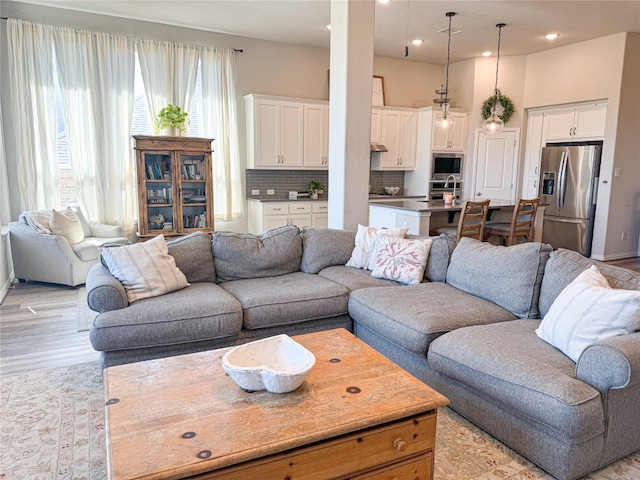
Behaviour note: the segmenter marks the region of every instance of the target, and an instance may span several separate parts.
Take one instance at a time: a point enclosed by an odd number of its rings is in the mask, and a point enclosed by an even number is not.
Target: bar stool
[[[511,223],[503,222],[490,223],[485,226],[484,233],[484,239],[486,240],[491,236],[495,235],[500,237],[501,244],[507,246],[514,245],[517,237],[524,237],[526,242],[534,240],[534,231],[535,219],[540,199],[538,197],[531,199],[519,199],[517,204],[513,212]]]
[[[457,240],[463,237],[468,237],[477,239],[482,241],[484,233],[485,224],[489,208],[490,199],[479,201],[465,201],[462,207],[457,227],[450,226],[435,227],[429,231],[431,236],[436,236],[445,233],[451,235],[456,235]]]

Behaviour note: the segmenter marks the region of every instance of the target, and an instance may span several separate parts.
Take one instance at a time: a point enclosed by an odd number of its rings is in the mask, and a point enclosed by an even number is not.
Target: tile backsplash
[[[326,197],[329,189],[328,180],[328,171],[290,170],[272,170],[246,169],[246,194],[247,198],[275,200],[287,200],[289,191],[306,192],[309,182],[316,180],[325,186],[324,194],[320,194],[320,198]],[[404,191],[404,171],[369,171],[369,181],[372,193],[384,193],[384,186],[394,186],[401,187],[398,195],[402,195]],[[266,195],[269,189],[274,189],[274,195]],[[252,190],[259,190],[259,195],[251,195]]]

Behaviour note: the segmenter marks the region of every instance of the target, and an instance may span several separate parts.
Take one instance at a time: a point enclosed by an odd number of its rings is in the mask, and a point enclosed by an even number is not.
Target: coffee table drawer
[[[433,463],[434,459],[432,452],[428,452],[405,461],[399,462],[388,467],[366,473],[350,478],[351,480],[432,480]]]
[[[434,412],[402,420],[398,422],[358,432],[334,439],[245,463],[195,477],[199,479],[275,478],[305,478],[305,480],[323,480],[329,478],[343,478],[366,474],[365,478],[402,478],[410,473],[414,476],[408,478],[416,478],[416,469],[419,474],[417,478],[431,479],[432,452],[435,444],[436,420],[436,413]],[[381,476],[374,476],[379,472]]]

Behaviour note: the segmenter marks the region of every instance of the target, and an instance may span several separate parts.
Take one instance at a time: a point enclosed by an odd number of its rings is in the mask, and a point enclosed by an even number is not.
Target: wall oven
[[[443,200],[444,193],[452,193],[454,186],[454,182],[450,179],[449,184],[446,183],[447,178],[453,175],[455,181],[456,199],[460,199],[462,194],[462,172],[464,157],[463,153],[432,153],[432,176],[429,185],[429,200]]]

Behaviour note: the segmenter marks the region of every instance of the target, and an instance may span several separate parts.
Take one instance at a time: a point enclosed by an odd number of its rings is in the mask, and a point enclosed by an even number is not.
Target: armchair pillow
[[[176,266],[175,259],[168,254],[168,248],[163,234],[148,241],[129,245],[124,245],[117,248],[100,248],[100,254],[104,263],[109,269],[113,276],[120,280],[126,291],[129,302],[160,295],[184,288],[189,285],[185,276]]]
[[[375,256],[379,241],[378,232],[384,232],[385,235],[400,237],[405,237],[408,230],[406,227],[398,228],[391,228],[379,229],[375,227],[366,226],[359,224],[355,238],[355,244],[351,256],[346,265],[351,267],[372,270],[375,266]]]
[[[605,277],[599,272],[596,266],[592,266],[576,277],[557,297],[535,332],[539,337],[560,350],[576,363],[583,351],[590,345],[606,338],[640,331],[640,291],[632,290],[612,289]]]
[[[71,245],[82,242],[85,236],[80,220],[74,211],[69,206],[66,209],[60,212],[54,209],[52,211],[49,221],[50,228],[53,234],[63,236]]]

